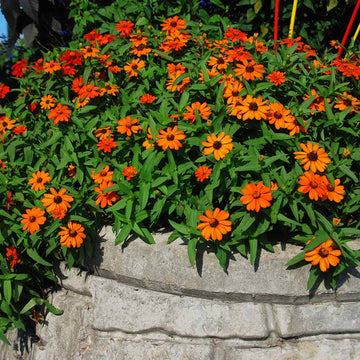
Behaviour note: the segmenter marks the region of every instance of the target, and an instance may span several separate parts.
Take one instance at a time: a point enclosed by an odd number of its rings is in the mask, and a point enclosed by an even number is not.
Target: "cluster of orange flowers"
[[[51,193],[45,193],[41,201],[47,213],[51,214],[53,218],[63,219],[71,206],[70,203],[75,199],[70,195],[66,194],[67,189],[63,188],[58,192],[52,187],[49,189]],[[67,227],[60,227],[61,231],[59,232],[61,245],[64,245],[68,247],[80,247],[86,236],[84,233],[84,228],[79,224],[69,221]],[[45,211],[37,206],[30,209],[26,209],[26,213],[22,214],[21,224],[23,224],[23,230],[32,234],[40,229],[40,226],[46,222]],[[41,191],[46,189],[44,185],[52,180],[48,172],[38,171],[34,173],[28,183],[34,191]]]
[[[94,30],[84,36],[88,44],[76,50],[66,50],[55,60],[40,59],[30,66],[24,58],[12,66],[12,75],[21,78],[30,71],[37,74],[42,73],[46,79],[57,73],[70,77],[72,94],[68,106],[48,92],[29,105],[34,111],[39,101],[41,110],[54,125],[71,122],[71,118],[78,108],[82,108],[96,99],[105,96],[111,99],[119,96],[120,88],[109,74],[121,74],[137,82],[147,71],[145,61],[150,54],[157,56],[182,50],[191,42],[191,35],[186,32],[186,21],[175,16],[164,20],[161,26],[162,34],[157,47],[151,44],[145,33],[135,29],[135,24],[127,20],[121,20],[115,26],[118,36],[128,42],[130,59],[119,66],[113,57],[104,51],[103,46],[116,40],[116,35],[100,34]],[[297,119],[284,105],[275,100],[249,94],[248,84],[266,78],[273,86],[280,87],[287,82],[286,73],[271,69],[267,72],[264,65],[259,63],[258,58],[245,49],[247,44],[254,44],[255,52],[262,54],[269,51],[263,42],[229,26],[222,40],[210,42],[205,34],[193,40],[194,44],[211,51],[199,74],[200,87],[212,83],[211,79],[218,78],[217,83],[223,86],[219,96],[224,99],[228,115],[233,116],[242,123],[249,120],[266,121],[277,130],[286,129],[291,136],[307,132],[304,119]],[[169,120],[157,134],[152,134],[149,127],[143,129],[140,116],[127,115],[117,121],[116,131],[110,126],[96,128],[93,133],[98,140],[97,148],[104,155],[119,151],[114,132],[127,137],[143,136],[147,129],[147,138],[142,144],[146,148],[181,150],[187,137],[178,121],[182,117],[185,124],[204,123],[211,127],[213,114],[218,112],[217,107],[200,96],[184,105],[177,114],[169,114]],[[304,168],[305,172],[300,178],[298,191],[308,195],[311,200],[329,200],[339,203],[344,197],[345,191],[338,178],[331,182],[326,175],[317,174],[325,172],[330,161],[325,150],[318,145],[309,143],[299,145],[303,151],[295,151],[295,157]],[[74,200],[64,187],[58,191],[51,187],[41,200],[43,208],[35,207],[26,210],[22,217],[23,230],[33,234],[46,222],[45,209],[53,218],[64,219]],[[200,223],[197,227],[205,240],[220,240],[233,229],[229,213],[217,207],[213,212],[209,209],[199,217]],[[258,212],[271,206],[277,185],[273,183],[265,185],[263,181],[246,184],[241,190],[240,200],[247,210]],[[113,173],[107,165],[91,175],[95,183],[96,204],[103,208],[114,205],[120,198],[116,189],[117,184],[113,180]],[[192,69],[185,61],[177,62],[166,56],[161,59],[169,59],[166,66],[168,76],[164,86],[169,92],[182,94],[191,84]],[[201,142],[203,155],[214,157],[216,163],[225,158],[234,148],[233,138],[225,130],[207,133],[206,140]],[[338,263],[339,251],[330,240],[306,254],[305,260],[315,265],[320,264],[321,272]],[[66,227],[60,226],[60,245],[79,248],[86,237],[83,225],[69,221]],[[334,107],[341,111],[351,108],[351,113],[359,111],[360,101],[350,94],[345,92],[337,96]],[[331,101],[318,94],[314,88],[310,94],[303,94],[303,101],[314,98],[308,107],[313,113],[324,112]],[[360,67],[346,59],[333,61],[332,65],[345,76],[359,79]],[[16,121],[2,115],[0,119],[0,138],[10,130],[15,134],[25,133],[26,127],[22,125],[15,126]],[[37,171],[29,181],[32,191],[43,191],[52,178],[44,171]],[[306,52],[306,57],[313,57],[316,52],[297,38],[284,39],[281,43],[289,47],[298,44],[296,51]],[[213,169],[208,166],[199,166],[193,175],[202,183],[211,177]],[[150,110],[153,103],[162,99],[147,93],[137,99],[139,106]],[[138,174],[135,166],[126,166],[121,173],[128,182]],[[84,64],[98,69],[86,77],[79,74],[77,69]],[[15,249],[11,249],[11,265],[19,262]],[[4,98],[9,90],[0,84],[0,98]],[[324,71],[322,64],[314,60],[313,67]],[[69,173],[75,174],[76,168],[70,164]],[[0,160],[1,169],[7,166]]]
[[[120,198],[116,191],[107,191],[108,188],[116,185],[112,180],[113,174],[113,170],[112,172],[107,164],[105,167],[95,174],[95,171],[92,172],[92,178],[96,184],[100,185],[93,190],[98,194],[96,198],[96,205],[100,204],[101,208],[105,208],[107,206],[112,206],[114,202],[118,201]]]
[[[309,195],[310,200],[318,200],[319,198],[324,201],[327,199],[331,201],[339,202],[344,198],[343,194],[345,193],[344,187],[340,183],[340,179],[335,179],[333,185],[325,175],[316,174],[316,172],[324,172],[331,161],[324,149],[319,147],[319,145],[308,142],[307,144],[299,143],[303,151],[299,151],[295,152],[295,159],[301,159],[300,165],[302,165],[306,171],[300,178],[299,182],[300,186],[298,191]]]

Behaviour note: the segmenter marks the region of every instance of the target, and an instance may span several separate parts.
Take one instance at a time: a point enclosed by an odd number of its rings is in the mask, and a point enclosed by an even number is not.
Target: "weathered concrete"
[[[197,269],[192,269],[188,262],[186,246],[181,245],[181,241],[166,246],[167,233],[156,236],[157,244],[150,246],[137,239],[124,249],[113,245],[114,236],[108,228],[102,231],[103,238],[97,256],[91,265],[96,275],[77,269],[68,270],[63,263],[61,267],[63,289],[53,295],[51,301],[55,306],[64,310],[63,316],[48,315],[46,324],[37,326],[38,343],[28,345],[29,352],[23,351],[16,339],[16,332],[11,333],[13,343],[17,349],[0,345],[0,360],[47,360],[70,359],[83,360],[124,359],[225,360],[314,359],[319,360],[360,359],[360,292],[358,274],[354,268],[352,277],[344,281],[339,291],[335,292],[321,285],[311,297],[305,289],[308,275],[309,265],[293,270],[286,270],[284,264],[300,251],[297,247],[288,245],[285,252],[276,247],[275,254],[267,253],[263,255],[255,271],[246,258],[236,257],[236,261],[230,261],[228,274],[220,270],[215,255],[205,253],[197,261]]]

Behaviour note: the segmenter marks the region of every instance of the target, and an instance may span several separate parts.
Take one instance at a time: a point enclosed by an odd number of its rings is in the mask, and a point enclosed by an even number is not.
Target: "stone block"
[[[286,338],[311,335],[324,334],[351,333],[360,333],[360,321],[358,315],[360,312],[360,302],[352,302],[330,303],[318,303],[302,305],[287,305],[277,304],[273,305],[274,316],[278,327],[277,331],[280,336]]]
[[[253,300],[285,303],[294,302],[308,302],[308,292],[306,288],[309,273],[310,263],[297,269],[287,270],[284,264],[301,251],[300,247],[286,243],[286,251],[281,250],[281,245],[275,245],[275,253],[263,252],[258,264],[251,266],[249,260],[237,255],[230,261],[227,274],[221,269],[214,254],[205,252],[197,258],[196,268],[192,268],[189,263],[187,253],[187,246],[180,239],[169,245],[165,244],[170,233],[158,233],[155,237],[156,245],[148,245],[140,239],[133,241],[125,248],[114,245],[115,236],[110,226],[103,228],[100,234],[100,248],[93,262],[98,274],[132,284],[157,290],[182,294],[206,297],[220,297],[227,300],[248,301]],[[353,298],[360,297],[357,277],[355,281],[347,284],[347,291],[352,293]],[[325,288],[323,282],[317,290],[317,296],[335,297],[335,293],[330,289]]]
[[[157,341],[132,341],[110,337],[110,338],[95,337],[90,347],[83,351],[81,360],[160,360],[188,360],[192,359],[201,360],[209,360],[216,359],[216,348],[211,345],[197,344],[196,341],[184,343]]]
[[[212,337],[223,338],[234,337],[250,339],[266,338],[269,334],[266,323],[264,304],[229,302],[174,295],[137,288],[98,277],[91,277],[90,286],[93,296],[94,315],[93,326],[96,330],[107,331],[118,330],[129,333],[141,333],[155,330],[171,335],[198,337]]]
[[[287,341],[274,347],[256,348],[238,348],[226,349],[226,360],[270,360],[274,359],[279,360],[336,360],[342,359],[351,360],[356,360],[360,359],[360,341],[357,339],[338,339],[336,340],[323,338],[319,340],[293,341]]]
[[[40,360],[80,359],[81,349],[88,346],[90,325],[92,318],[92,309],[89,297],[73,293],[62,289],[61,291],[54,294],[51,303],[58,308],[64,310],[63,316],[57,316],[49,313],[46,319],[46,324],[37,326],[37,333],[41,340],[34,345],[33,351],[34,355],[33,360]]]

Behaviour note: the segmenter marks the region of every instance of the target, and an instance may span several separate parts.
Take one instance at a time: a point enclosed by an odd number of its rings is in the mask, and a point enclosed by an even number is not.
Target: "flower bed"
[[[186,237],[190,263],[194,265],[198,246],[205,246],[215,253],[221,267],[226,269],[233,253],[249,256],[251,265],[258,260],[261,248],[272,252],[274,242],[295,242],[302,246],[287,267],[311,262],[308,290],[323,278],[335,289],[339,274],[358,262],[359,251],[352,250],[347,244],[359,235],[359,209],[360,205],[359,168],[359,60],[355,51],[345,59],[337,59],[337,53],[328,53],[321,57],[300,39],[282,39],[275,53],[272,43],[229,27],[221,34],[217,26],[201,25],[187,18],[174,16],[152,26],[137,24],[114,15],[114,23],[86,34],[82,43],[72,43],[69,48],[56,49],[35,60],[22,59],[12,66],[12,74],[19,80],[19,88],[10,91],[18,97],[2,107],[0,156],[2,188],[0,278],[2,284],[0,329],[3,333],[12,325],[23,329],[25,316],[37,321],[45,305],[53,313],[62,313],[48,303],[44,288],[57,280],[51,267],[65,257],[70,268],[92,256],[94,240],[101,225],[111,223],[116,234],[115,245],[119,245],[134,234],[150,244],[154,242],[152,232],[164,227],[173,229],[167,243]],[[6,99],[9,95],[3,89],[1,96]]]

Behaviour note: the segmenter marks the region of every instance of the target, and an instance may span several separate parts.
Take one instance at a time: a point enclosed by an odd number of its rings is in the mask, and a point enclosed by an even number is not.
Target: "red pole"
[[[274,28],[274,50],[277,51],[277,47],[278,33],[278,26],[279,8],[279,0],[276,0],[275,3],[275,11]]]
[[[342,40],[341,44],[344,46],[345,46],[347,39],[354,21],[357,14],[358,10],[360,6],[360,0],[357,0],[356,6],[355,7],[351,18],[348,25],[345,33]],[[341,46],[338,52],[338,55],[337,59],[339,59],[341,55],[343,49]]]

